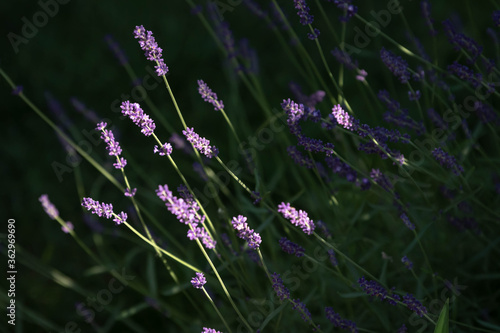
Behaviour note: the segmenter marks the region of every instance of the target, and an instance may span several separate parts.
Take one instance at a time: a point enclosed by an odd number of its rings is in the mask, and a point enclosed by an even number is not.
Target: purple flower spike
[[[410,230],[414,230],[415,229],[415,225],[412,223],[411,222],[408,217],[405,213],[402,213],[400,217],[401,219],[404,223]]]
[[[113,164],[115,168],[120,169],[126,167],[127,161],[122,157],[120,157],[122,150],[118,142],[115,140],[114,135],[111,130],[105,129],[108,123],[102,122],[97,124],[96,130],[102,131],[101,137],[107,145],[106,149],[109,151],[109,156],[117,156],[117,162]]]
[[[72,222],[68,221],[66,222],[66,226],[62,226],[61,229],[64,233],[70,233],[70,231],[74,230],[74,224],[73,226]]]
[[[294,5],[297,10],[297,14],[300,18],[300,23],[303,25],[307,25],[313,23],[314,19],[314,16],[309,13],[310,8],[308,6],[305,1],[306,0],[294,0]]]
[[[337,327],[341,329],[347,330],[352,333],[358,333],[358,331],[356,323],[352,321],[345,319],[344,319],[330,307],[325,307],[326,316],[329,321],[333,323],[335,327]]]
[[[50,201],[47,194],[44,194],[39,197],[39,201],[41,202],[43,208],[49,217],[54,220],[58,217],[59,217],[59,213],[57,209]]]
[[[410,294],[406,294],[403,298],[403,303],[407,305],[407,307],[421,317],[423,317],[423,315],[428,313],[428,311],[425,306],[424,306],[417,300],[416,300],[414,296]]]
[[[219,151],[218,150],[215,146],[210,146],[210,141],[205,138],[201,137],[196,133],[194,132],[194,128],[186,128],[186,130],[183,130],[183,133],[186,137],[188,141],[192,143],[195,148],[201,153],[208,157],[208,158],[212,158],[217,156]]]
[[[192,278],[191,283],[193,286],[194,287],[201,290],[206,283],[206,279],[203,273],[199,272],[197,272],[196,275],[196,277]]]
[[[157,65],[155,67],[157,73],[159,77],[168,73],[168,67],[166,66],[162,57],[162,49],[158,45],[155,40],[151,31],[147,31],[142,25],[136,27],[134,31],[135,38],[139,39],[139,43],[141,47],[141,49],[145,51],[145,55],[148,60],[157,62]]]
[[[304,248],[297,244],[289,240],[285,237],[283,237],[279,240],[279,244],[284,252],[295,255],[296,257],[300,257],[304,256],[305,251]]]
[[[289,220],[293,225],[301,227],[302,230],[305,234],[310,235],[314,232],[315,226],[312,220],[308,216],[307,212],[301,210],[297,211],[295,208],[290,206],[290,203],[286,203],[282,202],[278,207],[278,213],[282,213],[283,217]]]
[[[217,97],[216,93],[213,92],[203,80],[198,80],[197,82],[199,87],[198,91],[203,99],[205,101],[210,103],[214,106],[214,110],[219,111],[224,108],[224,105],[222,100],[219,101]]]
[[[357,6],[355,6],[351,4],[352,0],[333,0],[334,3],[339,9],[343,9],[345,11],[345,15],[338,18],[342,22],[348,22],[350,18],[351,18],[356,14],[358,10]],[[332,0],[327,0],[331,3]]]
[[[290,298],[290,291],[285,287],[283,282],[278,273],[274,273],[271,275],[273,284],[272,286],[281,302],[282,301]]]
[[[172,145],[169,143],[165,143],[160,149],[157,144],[154,147],[154,153],[158,153],[161,156],[169,156],[172,152]]]
[[[406,257],[408,256],[403,256],[401,260],[401,261],[409,271],[410,270],[413,268],[413,263]]]
[[[352,117],[345,111],[343,109],[340,105],[335,105],[332,109],[332,114],[335,118],[338,124],[351,131],[356,131],[359,125],[357,120]]]
[[[137,191],[137,188],[129,189],[128,187],[125,191],[124,195],[128,197],[134,197]]]
[[[92,214],[96,214],[100,217],[104,216],[105,218],[110,219],[114,216],[113,220],[116,224],[120,224],[126,222],[127,214],[121,211],[118,215],[113,212],[113,208],[112,204],[101,203],[98,201],[96,201],[89,197],[85,197],[82,201],[82,206],[91,211]]]
[[[448,169],[451,169],[453,173],[454,174],[458,176],[459,175],[464,171],[463,167],[458,164],[455,158],[451,155],[447,153],[440,148],[435,148],[432,152],[432,154],[437,161],[443,166],[444,166]]]
[[[153,134],[156,126],[153,120],[146,114],[144,112],[138,103],[130,103],[130,101],[124,101],[120,107],[122,109],[122,113],[130,118],[135,124],[141,128],[141,132],[146,136],[149,136]]]
[[[259,248],[261,242],[261,238],[259,234],[254,231],[254,230],[249,228],[248,224],[246,223],[247,217],[240,215],[237,217],[233,217],[232,221],[232,225],[234,229],[238,232],[238,237],[247,241],[250,248],[255,250]]]
[[[219,331],[215,331],[217,330],[211,328],[203,327],[203,331],[200,333],[223,333]]]
[[[401,83],[407,83],[410,78],[410,73],[408,70],[408,66],[407,62],[400,57],[393,54],[392,52],[388,51],[383,47],[380,52],[381,59],[386,66],[393,74],[393,75],[397,77]]]

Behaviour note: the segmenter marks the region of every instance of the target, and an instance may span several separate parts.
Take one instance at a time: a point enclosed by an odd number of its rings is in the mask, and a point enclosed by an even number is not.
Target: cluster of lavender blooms
[[[179,198],[173,195],[173,193],[169,190],[168,185],[160,185],[156,191],[157,196],[163,201],[168,209],[180,222],[189,226],[190,228],[187,233],[187,237],[191,240],[200,239],[203,245],[208,249],[214,249],[216,245],[216,241],[212,238],[205,228],[198,225],[204,225],[205,216],[198,213],[200,208],[192,196],[192,195],[187,192],[181,192],[186,196],[183,198]]]
[[[203,287],[206,283],[206,279],[203,273],[199,272],[197,272],[195,277],[192,278],[191,283],[192,284],[194,288],[200,289],[204,288]]]
[[[219,152],[216,145],[210,146],[210,140],[200,136],[194,132],[194,128],[189,128],[189,127],[182,131],[186,138],[194,147],[196,149],[201,153],[207,157],[212,158],[217,156]]]
[[[315,226],[314,222],[308,216],[307,212],[300,210],[298,211],[288,203],[283,202],[278,205],[278,212],[282,214],[284,218],[289,220],[293,225],[300,227],[305,234],[310,235],[314,232]]]
[[[344,319],[339,314],[334,311],[332,307],[325,307],[326,318],[332,322],[334,326],[344,330],[346,330],[352,333],[358,333],[358,331],[356,323],[350,320]]]
[[[289,289],[285,287],[283,281],[278,273],[272,273],[271,276],[272,282],[272,286],[276,294],[280,301],[289,300],[292,304],[292,309],[297,310],[300,314],[302,319],[305,321],[311,320],[311,314],[303,302],[300,301],[300,299],[291,299],[291,297]]]
[[[55,206],[52,202],[51,203],[47,194],[42,194],[39,198],[39,200],[44,210],[49,217],[54,220],[58,218],[59,216],[59,212]],[[74,225],[69,221],[65,221],[66,225],[61,227],[61,228],[64,233],[68,233],[73,230],[74,230]]]
[[[126,222],[127,218],[127,214],[123,211],[118,214],[114,213],[113,206],[110,202],[109,204],[105,203],[101,203],[89,197],[84,197],[81,205],[91,212],[92,214],[96,214],[100,217],[104,217],[107,219],[113,218],[113,221],[118,225]]]
[[[307,4],[305,0],[294,0],[294,5],[297,10],[297,15],[299,16],[299,20],[302,25],[310,25],[312,24],[314,20],[314,16],[310,13],[310,9]],[[319,29],[315,28],[313,28],[313,32],[307,34],[308,38],[312,40],[317,39],[320,33]]]
[[[363,277],[357,280],[359,285],[366,294],[375,298],[378,298],[392,305],[396,305],[398,301],[401,302],[407,306],[408,308],[421,317],[429,312],[427,308],[420,303],[415,297],[408,293],[402,298],[397,294],[393,292],[394,287],[390,292],[377,282],[372,280],[367,280]]]
[[[168,72],[168,68],[165,64],[162,55],[162,49],[158,45],[153,36],[152,32],[147,30],[142,26],[136,26],[134,32],[135,38],[137,38],[141,47],[141,49],[145,51],[145,55],[148,60],[156,62],[157,64],[155,67],[158,76],[166,75]]]
[[[213,105],[214,106],[214,110],[219,111],[223,109],[224,105],[222,100],[218,100],[217,94],[213,92],[203,80],[198,80],[197,82],[199,87],[198,91],[203,99],[205,101]]]
[[[289,254],[292,254],[296,256],[296,257],[300,257],[304,256],[305,252],[305,249],[299,245],[291,241],[285,237],[283,237],[279,240],[279,244],[283,251]]]
[[[259,234],[249,227],[246,221],[247,217],[240,215],[236,216],[238,217],[233,217],[232,222],[231,221],[233,227],[237,232],[238,237],[247,241],[249,247],[254,250],[258,249],[262,240]]]

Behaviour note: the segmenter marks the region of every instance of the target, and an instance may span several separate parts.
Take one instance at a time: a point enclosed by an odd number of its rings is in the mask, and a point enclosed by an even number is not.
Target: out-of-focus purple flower
[[[420,91],[418,90],[414,91],[415,92],[411,91],[408,91],[408,96],[410,101],[418,101],[420,99],[421,95]]]
[[[475,62],[482,52],[483,48],[477,42],[463,34],[456,31],[452,24],[450,20],[446,20],[442,22],[444,29],[446,35],[449,41],[454,47],[455,51],[459,51],[462,49],[468,53],[471,58],[466,61],[471,65],[475,63]]]
[[[43,194],[39,197],[39,201],[41,202],[43,208],[49,217],[54,220],[58,217],[59,217],[59,213],[56,207],[51,203],[47,194]]]
[[[214,110],[219,111],[224,108],[224,105],[222,100],[219,101],[217,97],[216,93],[213,92],[203,80],[198,80],[197,82],[199,87],[198,91],[203,99],[204,101],[208,102],[214,106]]]
[[[240,66],[246,73],[256,75],[259,73],[259,64],[258,60],[257,53],[254,48],[251,47],[248,38],[244,38],[239,41],[238,46],[238,55],[240,58],[242,63]]]
[[[437,31],[435,29],[433,25],[434,21],[431,16],[431,6],[428,0],[424,0],[420,2],[421,11],[422,15],[428,28],[429,28],[430,33],[431,37],[437,35]]]
[[[320,220],[319,219],[316,223],[317,228],[322,234],[325,238],[331,238],[332,236],[331,232],[330,231],[324,222]]]
[[[407,83],[410,78],[410,73],[408,70],[408,66],[407,62],[400,57],[395,55],[390,51],[387,50],[383,47],[380,52],[381,59],[386,66],[393,74],[393,75],[397,77],[401,83]]]
[[[297,148],[296,146],[290,146],[286,149],[288,154],[297,165],[306,167],[306,168],[310,169],[314,168],[314,163],[312,159],[303,155]]]
[[[330,262],[334,267],[337,266],[338,266],[338,261],[336,257],[335,253],[333,249],[329,249],[327,252]]]
[[[407,305],[408,308],[421,317],[426,314],[428,313],[428,311],[425,306],[424,306],[417,300],[416,300],[414,296],[408,293],[403,297],[403,303]]]
[[[326,156],[325,161],[328,167],[336,174],[340,175],[340,176],[345,178],[347,181],[351,182],[355,182],[357,178],[357,172],[351,167],[346,163],[345,163],[337,157],[327,157]]]
[[[289,203],[282,202],[282,203],[278,205],[278,212],[282,214],[284,218],[288,219],[293,225],[300,227],[305,234],[310,235],[314,232],[315,226],[314,222],[308,216],[307,212],[301,210],[297,211],[294,207],[291,207]]]
[[[119,44],[113,37],[112,35],[108,34],[104,37],[104,38],[110,49],[118,60],[121,65],[125,66],[128,62],[127,56]]]
[[[262,198],[259,192],[255,191],[252,191],[252,192],[251,196],[253,200],[254,198],[253,204],[256,205],[261,202]]]
[[[295,299],[291,301],[293,305],[292,304],[292,309],[293,309],[300,313],[301,318],[306,322],[311,320],[311,314],[304,303],[299,299]]]
[[[172,152],[172,145],[169,143],[164,143],[160,149],[157,144],[154,147],[154,153],[158,153],[161,156],[169,156]]]
[[[397,333],[405,333],[407,332],[407,328],[404,323],[398,330]]]
[[[156,126],[153,120],[146,114],[144,112],[138,103],[130,103],[130,101],[126,101],[121,104],[120,108],[121,108],[123,114],[129,117],[135,124],[141,128],[141,132],[146,136],[149,136],[153,134]]]
[[[370,176],[375,183],[376,183],[384,189],[389,192],[393,190],[393,186],[387,176],[382,173],[379,169],[372,169],[371,173],[370,171]]]
[[[68,128],[70,128],[73,124],[60,102],[60,101],[55,98],[51,93],[47,91],[44,95],[47,101],[48,107],[51,112],[56,116],[56,118]]]
[[[403,212],[400,216],[401,220],[404,222],[405,226],[407,226],[410,230],[414,230],[415,229],[415,225],[409,220],[408,216],[404,213]]]
[[[474,104],[474,110],[476,113],[481,122],[487,124],[500,125],[500,117],[494,109],[488,104],[478,101],[477,100]]]
[[[71,221],[66,221],[66,226],[62,226],[61,229],[64,233],[70,233],[70,231],[74,230],[74,226]]]
[[[413,268],[413,263],[406,257],[408,256],[403,256],[401,259],[401,261],[409,271],[410,270]]]
[[[339,63],[343,64],[347,69],[354,70],[358,68],[358,61],[356,60],[352,60],[349,53],[340,49],[337,46],[335,49],[331,51],[331,53]]]
[[[320,30],[316,28],[313,28],[313,32],[307,34],[307,36],[310,40],[314,40],[318,38],[320,34]]]
[[[162,55],[162,49],[158,45],[153,36],[152,32],[147,30],[142,26],[137,26],[134,30],[134,34],[135,38],[139,39],[139,43],[141,47],[141,49],[145,51],[145,55],[148,60],[156,62],[157,64],[155,67],[158,76],[166,75],[168,72],[168,68],[165,64]]]
[[[461,174],[464,170],[462,166],[458,164],[455,157],[447,153],[440,148],[436,148],[432,150],[432,154],[437,161],[443,166],[447,168],[452,170],[453,174],[457,175],[457,176]]]
[[[253,0],[244,0],[243,3],[249,8],[251,12],[259,18],[264,20],[268,17],[268,13],[262,9],[260,5],[256,2]]]
[[[188,144],[188,143],[185,138],[175,132],[170,136],[169,141],[173,143],[173,144],[177,150],[182,150],[187,154],[192,154],[193,152],[192,146]]]
[[[494,24],[496,27],[500,27],[500,10],[495,10],[497,11],[493,11],[492,15],[492,19]]]
[[[305,251],[304,248],[297,244],[289,240],[285,237],[283,237],[279,240],[279,244],[284,252],[290,254],[297,256],[295,257],[300,257],[304,256]]]
[[[340,9],[344,10],[344,15],[339,17],[340,22],[346,22],[356,14],[358,10],[357,6],[352,5],[352,0],[333,0],[334,4]],[[332,2],[332,0],[327,1]]]
[[[232,222],[232,226],[238,232],[238,237],[247,241],[249,247],[254,250],[258,249],[262,240],[259,234],[249,227],[246,222],[247,218],[244,216],[240,215],[236,217],[233,217]]]
[[[290,299],[290,291],[285,287],[281,278],[280,279],[280,274],[276,273],[271,274],[273,284],[272,286],[281,302],[282,301],[286,299]]]
[[[339,314],[334,312],[333,308],[329,307],[325,307],[326,316],[329,321],[333,323],[334,326],[344,330],[347,330],[352,333],[358,333],[358,331],[356,323],[352,321],[345,319],[342,318]]]
[[[226,50],[227,56],[228,59],[231,60],[236,57],[236,53],[235,42],[232,31],[231,30],[228,22],[219,22],[221,23],[217,23],[216,30],[216,32],[223,45],[225,50]]]
[[[100,203],[99,201],[96,201],[89,197],[85,197],[82,201],[82,206],[84,207],[92,213],[97,215],[100,217],[104,217],[108,219],[114,218],[112,219],[116,224],[120,224],[126,222],[127,214],[122,211],[118,215],[113,212],[113,204]]]
[[[128,187],[125,191],[125,196],[130,197],[134,197],[137,191],[137,188],[129,189]]]
[[[480,85],[481,85],[482,80],[482,76],[480,73],[476,73],[468,67],[466,65],[462,65],[455,61],[453,61],[455,62],[447,67],[447,68],[449,72],[453,75],[455,75],[459,78],[466,81],[470,82],[474,88],[476,88]]]
[[[200,137],[197,133],[194,132],[194,128],[185,128],[187,129],[182,131],[188,141],[191,142],[194,147],[201,153],[209,158],[217,157],[219,150],[214,146],[210,146],[210,141],[204,137]]]
[[[97,123],[99,122],[99,118],[96,113],[92,110],[86,107],[84,103],[74,97],[73,97],[69,99],[75,109],[82,114],[90,121],[93,123]]]
[[[357,79],[355,80],[361,81],[365,81],[366,77],[369,74],[363,69],[358,69],[358,73],[355,78]]]
[[[202,289],[203,287],[206,283],[206,279],[203,273],[201,272],[197,272],[195,278],[194,276],[191,280],[191,284],[194,285],[192,286],[198,289]]]
[[[13,87],[12,94],[18,96],[23,92],[23,86],[19,85],[14,88]]]
[[[449,127],[448,126],[446,122],[444,122],[443,118],[432,108],[431,108],[427,110],[427,113],[430,119],[434,125],[435,126],[438,128],[445,130]]]

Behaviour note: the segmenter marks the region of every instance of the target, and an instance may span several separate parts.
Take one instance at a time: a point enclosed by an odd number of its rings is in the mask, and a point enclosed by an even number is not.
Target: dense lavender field
[[[79,2],[48,0],[24,6],[5,5],[5,35],[0,70],[5,109],[2,171],[5,176],[4,229],[0,231],[0,247],[7,277],[0,298],[7,310],[0,326],[6,332],[457,332],[500,332],[500,227],[500,115],[499,111],[500,5],[493,1],[469,2],[318,0],[177,0],[158,6],[107,2],[100,7]]]

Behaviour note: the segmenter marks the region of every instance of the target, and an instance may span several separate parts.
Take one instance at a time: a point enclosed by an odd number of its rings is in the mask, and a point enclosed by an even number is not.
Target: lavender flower
[[[95,112],[87,107],[86,106],[83,102],[74,97],[73,97],[69,99],[74,108],[90,121],[94,123],[98,123],[99,122],[99,118]]]
[[[12,94],[18,96],[22,93],[24,88],[22,87],[24,86],[19,85],[12,89]]]
[[[351,4],[352,0],[333,0],[334,3],[337,7],[344,10],[345,15],[338,18],[342,22],[346,22],[356,14],[358,10],[357,6],[355,6]],[[332,0],[327,0],[331,3]]]
[[[120,45],[116,41],[111,34],[107,34],[104,38],[108,45],[110,49],[118,60],[119,60],[120,65],[126,66],[124,65],[128,64],[128,60],[126,55]]]
[[[334,267],[337,266],[338,266],[338,261],[336,257],[335,253],[333,249],[329,249],[327,252],[330,262]]]
[[[444,166],[448,169],[451,169],[453,173],[454,174],[458,176],[459,175],[464,171],[463,167],[458,164],[455,158],[451,155],[447,153],[440,148],[435,148],[432,152],[432,154],[437,161],[443,166]]]
[[[62,226],[61,229],[64,233],[70,233],[70,231],[74,230],[74,226],[71,221],[66,221],[66,226]]]
[[[233,217],[232,221],[232,225],[234,229],[238,232],[238,237],[248,242],[248,246],[252,249],[257,250],[261,242],[261,238],[259,234],[254,231],[254,230],[249,228],[248,224],[246,223],[247,217],[240,215],[237,217]]]
[[[407,328],[404,323],[398,330],[397,333],[405,333],[407,332]]]
[[[157,144],[154,147],[154,153],[158,153],[161,156],[169,156],[172,152],[172,145],[169,143],[164,143],[160,149]]]
[[[369,74],[363,69],[358,69],[358,75],[355,76],[356,80],[364,82],[366,78],[366,76]]]
[[[166,66],[162,57],[162,49],[158,45],[155,40],[151,31],[147,31],[142,25],[136,27],[134,31],[135,38],[139,39],[139,44],[143,51],[144,49],[147,60],[154,61],[158,64],[155,67],[158,76],[166,75],[168,72],[168,67]]]
[[[153,120],[146,114],[144,112],[138,103],[130,103],[130,101],[126,101],[121,104],[120,108],[122,109],[122,113],[130,118],[135,124],[141,128],[141,132],[146,136],[149,136],[153,134],[156,126]]]
[[[278,213],[282,213],[283,217],[289,220],[293,225],[301,227],[302,230],[305,234],[310,235],[314,232],[315,226],[312,220],[308,216],[307,212],[301,210],[297,211],[295,208],[290,206],[290,203],[286,203],[282,202],[278,207]]]
[[[424,18],[426,24],[430,31],[430,35],[433,36],[437,35],[437,31],[435,29],[433,25],[434,21],[431,17],[431,6],[428,0],[424,0],[420,2],[422,15]]]
[[[386,66],[393,74],[393,75],[397,77],[401,83],[407,83],[410,78],[410,73],[408,70],[408,66],[407,62],[400,57],[393,54],[392,52],[388,51],[383,47],[380,52],[381,59]]]
[[[446,35],[449,41],[454,47],[455,50],[458,51],[462,49],[470,54],[470,58],[467,62],[471,65],[474,64],[476,60],[481,54],[483,49],[481,45],[480,47],[477,42],[461,33],[457,32],[452,25],[450,20],[446,20],[442,22],[444,29]]]
[[[225,22],[217,22],[216,32],[224,47],[226,51],[228,60],[231,60],[236,57],[235,43],[234,39],[233,34],[229,26],[229,23]],[[214,1],[214,6],[217,7],[215,3]]]
[[[217,157],[219,150],[214,146],[210,146],[210,141],[205,138],[201,137],[196,133],[194,132],[194,128],[185,128],[187,129],[182,131],[186,138],[199,152],[203,154],[209,158]]]
[[[211,328],[203,327],[203,331],[200,333],[223,333],[219,331],[215,331],[217,330]]]
[[[107,145],[106,149],[109,151],[109,156],[115,156],[118,161],[112,165],[117,169],[120,169],[125,167],[127,163],[125,159],[120,157],[122,150],[119,144],[115,139],[112,131],[106,129],[107,124],[106,122],[102,122],[97,124],[96,130],[101,131],[102,133],[100,138],[104,140]]]
[[[325,238],[331,238],[332,236],[332,235],[330,231],[324,222],[320,220],[318,220],[316,224],[319,230]]]
[[[336,174],[340,175],[340,176],[345,178],[347,181],[351,182],[355,182],[357,178],[357,172],[351,167],[346,163],[345,163],[337,157],[332,157],[330,156],[325,158],[325,161],[328,167]]]
[[[351,131],[353,131],[357,130],[359,125],[359,121],[355,119],[351,116],[345,111],[343,109],[340,105],[335,105],[332,109],[332,114],[335,118],[338,124]]]
[[[208,102],[214,106],[214,110],[219,111],[224,108],[224,105],[222,100],[219,101],[217,97],[216,93],[213,92],[203,80],[198,80],[197,82],[199,87],[198,91],[203,99],[204,101]]]
[[[47,194],[43,194],[39,197],[39,201],[41,202],[43,208],[49,217],[54,220],[59,217],[59,213],[56,207],[51,203]]]
[[[333,308],[329,307],[325,307],[326,316],[329,321],[333,323],[334,326],[339,328],[342,329],[350,331],[352,333],[357,333],[358,331],[356,323],[352,321],[345,319],[342,318],[339,314],[334,312]]]
[[[314,168],[314,163],[312,159],[303,155],[295,146],[290,146],[286,149],[288,154],[297,165],[306,167],[306,168],[310,169]]]
[[[434,125],[436,127],[445,130],[449,127],[448,126],[446,122],[444,122],[443,118],[432,108],[431,108],[427,110],[427,113],[430,119]]]
[[[417,301],[413,295],[407,293],[403,298],[403,302],[408,308],[421,317],[423,317],[423,315],[428,313],[428,311],[425,306],[423,306],[418,300]]]
[[[134,197],[137,191],[137,188],[132,188],[134,189],[127,188],[126,190],[125,188],[125,192],[124,195],[128,197]]]
[[[281,106],[287,115],[287,124],[291,127],[299,123],[305,112],[303,104],[300,104],[296,103],[290,99],[286,100],[283,100],[283,102]]]
[[[164,202],[168,210],[182,223],[191,226],[187,233],[187,237],[191,240],[200,239],[204,246],[208,249],[212,249],[216,247],[216,242],[203,227],[198,227],[199,224],[203,224],[205,219],[204,215],[200,216],[198,213],[199,207],[197,203],[190,197],[178,198],[172,194],[167,185],[159,186],[156,192],[157,196]]]
[[[352,60],[349,53],[340,49],[337,46],[335,49],[331,51],[331,53],[339,63],[343,64],[347,69],[354,70],[358,68],[358,61],[356,60]]]
[[[314,20],[314,16],[309,13],[310,8],[306,4],[305,0],[294,0],[294,5],[297,10],[297,14],[300,18],[299,22],[303,25],[305,25],[312,24]]]
[[[202,289],[203,287],[206,283],[206,279],[203,273],[201,272],[197,272],[195,278],[194,276],[191,280],[191,284],[194,285],[192,286],[198,289]]]
[[[389,192],[393,190],[393,186],[387,176],[386,176],[378,169],[372,169],[371,173],[370,171],[370,176],[375,183],[376,183],[384,189]]]
[[[408,96],[410,101],[418,101],[420,99],[421,95],[420,91],[418,90],[414,91],[415,92],[411,91],[408,91]]]
[[[358,283],[363,290],[368,296],[372,296],[384,300],[386,299],[388,295],[388,291],[381,285],[377,282],[372,280],[367,280],[363,277],[362,276],[359,280],[358,278]]]
[[[492,18],[493,22],[496,27],[500,27],[500,10],[497,10],[492,13]]]
[[[464,65],[462,65],[455,61],[453,64],[448,66],[447,68],[450,73],[457,76],[459,78],[466,81],[470,82],[474,88],[476,88],[481,85],[482,77],[483,76],[479,73],[475,73],[468,67]]]
[[[280,274],[276,273],[271,274],[273,284],[272,286],[281,302],[282,301],[286,299],[290,299],[290,291],[285,287],[281,278],[280,279]]]
[[[101,203],[98,201],[96,201],[89,197],[85,197],[82,201],[82,206],[84,207],[92,213],[98,215],[99,217],[103,217],[110,219],[114,216],[113,221],[118,225],[125,222],[127,218],[127,214],[122,211],[118,214],[114,213],[112,204]]]
[[[302,319],[307,322],[311,320],[311,314],[304,303],[299,300],[301,299],[296,299],[292,300],[293,305],[292,308],[300,313]]]
[[[405,213],[402,213],[400,216],[401,219],[404,223],[410,230],[414,230],[415,229],[415,225],[412,223],[411,222],[408,217]]]
[[[292,242],[285,237],[283,237],[279,240],[279,244],[284,252],[286,253],[295,255],[296,257],[300,257],[304,256],[304,252],[305,252],[304,248],[297,244]]]
[[[401,261],[409,271],[410,270],[413,268],[413,263],[406,257],[408,256],[403,256],[401,259]]]

